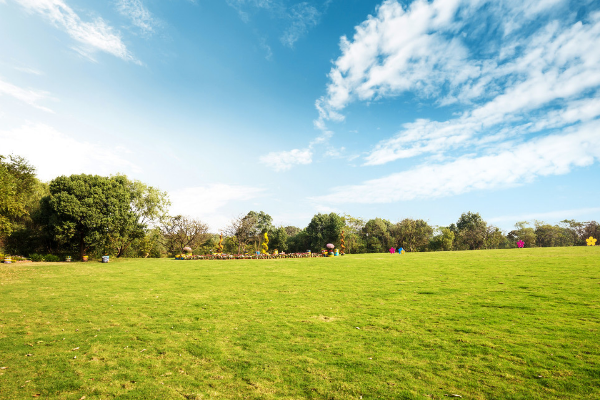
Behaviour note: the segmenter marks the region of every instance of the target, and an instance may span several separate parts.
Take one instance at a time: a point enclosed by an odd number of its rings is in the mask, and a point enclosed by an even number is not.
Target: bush
[[[29,255],[31,261],[36,262],[44,261],[44,257],[42,255],[35,253]]]
[[[59,256],[49,254],[43,257],[45,262],[57,262],[61,261]]]

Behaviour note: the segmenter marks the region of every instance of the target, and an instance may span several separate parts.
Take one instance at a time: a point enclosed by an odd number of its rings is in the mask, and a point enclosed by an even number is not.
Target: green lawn
[[[104,263],[17,264],[0,266],[0,399],[54,398],[59,399],[261,399],[373,399],[448,399],[444,395],[458,394],[464,399],[599,399],[600,391],[600,248],[581,247],[454,252],[358,255],[332,258],[222,261],[190,261],[135,259]]]

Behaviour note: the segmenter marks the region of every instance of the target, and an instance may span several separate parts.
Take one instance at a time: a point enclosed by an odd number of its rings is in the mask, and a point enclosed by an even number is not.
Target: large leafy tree
[[[17,224],[23,220],[21,219],[29,214],[31,196],[35,191],[39,183],[35,176],[35,168],[22,157],[11,155],[7,157],[0,155],[0,238],[10,236],[15,229]]]
[[[104,250],[110,246],[116,232],[123,226],[130,226],[136,222],[136,216],[131,207],[131,194],[128,187],[128,181],[124,176],[109,177],[81,174],[82,175],[61,176],[50,182],[49,189],[50,195],[42,199],[42,213],[48,230],[57,240],[64,247],[78,250],[81,257],[87,252]]]
[[[449,228],[455,233],[455,243],[458,250],[467,249],[472,250],[484,248],[487,234],[487,224],[478,213],[467,212],[462,214],[456,224],[452,224]]]
[[[312,251],[318,251],[325,247],[326,244],[331,243],[339,247],[341,232],[345,223],[338,214],[334,213],[329,214],[317,214],[314,216],[305,230],[308,239],[308,243]]]
[[[413,219],[407,218],[399,222],[390,228],[396,242],[396,246],[400,246],[412,252],[419,251],[423,251],[426,249],[433,234],[433,228],[425,221],[421,219]]]
[[[110,227],[107,239],[107,243],[112,253],[119,257],[125,253],[130,246],[135,240],[144,238],[148,229],[157,226],[167,218],[167,214],[170,203],[168,199],[167,193],[136,180],[129,180],[125,175],[119,175],[114,178],[119,180],[126,188],[129,194],[129,207],[131,212],[125,218],[118,220],[114,220],[115,224]]]
[[[366,246],[366,252],[374,253],[385,252],[389,247],[393,246],[392,237],[390,233],[391,223],[387,220],[379,218],[368,220],[362,229],[363,236]]]

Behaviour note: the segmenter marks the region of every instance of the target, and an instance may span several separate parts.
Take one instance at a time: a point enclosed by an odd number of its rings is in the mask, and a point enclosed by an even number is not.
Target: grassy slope
[[[572,399],[600,398],[600,248],[563,248],[433,253],[360,255],[320,259],[215,261],[121,260],[109,264],[93,263],[0,265],[0,368],[0,399],[26,399],[40,393],[42,398],[85,399],[324,398],[346,399],[391,398],[444,398],[444,394],[458,394],[469,399],[546,399],[567,396]]]

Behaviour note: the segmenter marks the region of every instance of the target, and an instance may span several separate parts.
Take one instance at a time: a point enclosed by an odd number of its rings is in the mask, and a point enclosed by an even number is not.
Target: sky
[[[60,175],[121,173],[167,192],[172,202],[171,212],[201,219],[217,233],[233,218],[252,210],[270,213],[276,225],[305,227],[314,214],[334,212],[367,219],[379,217],[395,222],[408,218],[419,218],[441,227],[456,221],[464,211],[479,212],[486,221],[508,231],[519,221],[543,221],[555,224],[564,219],[600,220],[600,2],[555,0],[512,1],[459,0],[411,1],[324,0],[314,1],[276,0],[0,0],[0,153],[24,156],[37,168],[38,177],[47,182]]]

